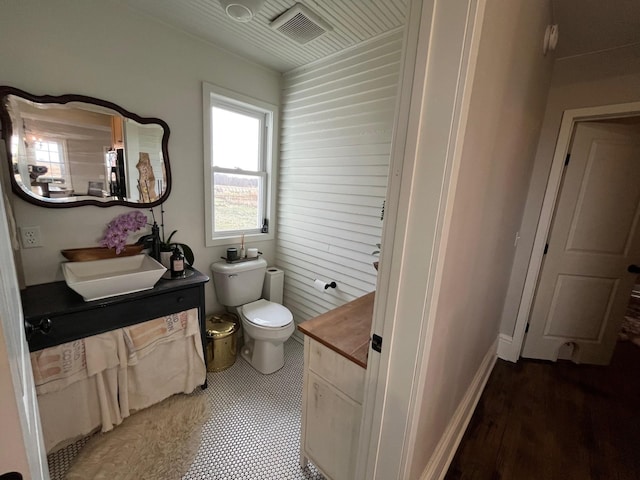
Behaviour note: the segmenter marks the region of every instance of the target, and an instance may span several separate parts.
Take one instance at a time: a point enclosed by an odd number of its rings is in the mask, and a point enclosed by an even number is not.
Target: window
[[[272,199],[274,186],[273,174],[275,161],[275,132],[277,116],[276,107],[205,83],[203,87],[205,156],[205,179],[206,245],[211,246],[229,242],[243,234],[256,239],[274,238],[268,227],[273,225],[274,203]]]
[[[52,183],[63,184],[68,188],[72,188],[70,174],[63,142],[57,140],[44,138],[39,138],[33,141],[33,148],[35,156],[35,165],[47,168],[47,172],[41,176],[44,179],[49,179]]]

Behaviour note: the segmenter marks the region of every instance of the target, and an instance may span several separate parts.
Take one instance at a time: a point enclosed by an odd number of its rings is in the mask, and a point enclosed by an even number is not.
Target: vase
[[[76,262],[96,260],[121,257],[130,256],[140,254],[143,248],[143,245],[135,245],[126,245],[123,251],[117,254],[115,248],[99,247],[94,247],[80,248],[61,250],[62,255],[69,260]]]

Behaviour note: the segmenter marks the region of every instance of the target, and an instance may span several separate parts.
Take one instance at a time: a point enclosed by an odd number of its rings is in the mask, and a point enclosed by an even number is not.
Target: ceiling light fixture
[[[253,19],[260,9],[266,0],[219,0],[219,2],[229,17],[235,21],[246,23]]]

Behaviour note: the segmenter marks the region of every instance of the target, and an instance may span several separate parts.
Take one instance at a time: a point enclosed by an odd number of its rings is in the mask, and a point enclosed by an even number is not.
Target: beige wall
[[[12,20],[3,22],[0,40],[7,48],[0,50],[0,84],[15,86],[35,94],[54,94],[77,93],[108,100],[142,116],[163,118],[170,126],[169,149],[174,187],[165,205],[167,226],[170,230],[177,229],[176,240],[190,245],[194,250],[197,268],[208,274],[210,263],[221,256],[227,246],[204,248],[202,95],[201,84],[206,81],[273,104],[280,104],[280,75],[156,22],[115,2],[91,2],[28,0],[17,2],[3,2],[1,17]],[[118,207],[105,208],[87,207],[54,210],[36,207],[16,199],[14,205],[18,226],[40,225],[45,247],[22,251],[26,284],[37,284],[62,279],[58,263],[63,260],[59,249],[97,245],[108,220],[129,209]],[[273,241],[257,245],[269,263],[274,261],[275,248]],[[208,311],[218,308],[211,283],[206,286]]]
[[[547,101],[543,124],[537,148],[533,173],[528,188],[528,196],[520,230],[521,237],[517,250],[511,275],[508,294],[503,311],[500,332],[508,336],[513,335],[521,296],[535,235],[563,112],[571,109],[640,101],[640,45],[610,51],[557,60],[554,67],[551,87]]]
[[[541,45],[546,25],[551,21],[549,3],[524,0],[487,0],[485,15],[466,131],[458,174],[440,288],[433,325],[432,341],[424,359],[427,369],[422,393],[409,479],[419,478],[474,378],[483,359],[497,338],[501,313],[514,254],[514,238],[520,222],[551,74],[552,58],[543,56]]]

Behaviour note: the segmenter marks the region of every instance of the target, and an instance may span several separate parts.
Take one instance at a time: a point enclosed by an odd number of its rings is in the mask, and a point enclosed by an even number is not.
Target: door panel
[[[569,337],[576,339],[595,341],[601,340],[603,327],[607,322],[602,320],[607,318],[617,290],[618,280],[614,279],[590,277],[584,277],[573,275],[559,275],[556,284],[552,299],[545,330],[545,336],[562,338]],[[578,304],[571,301],[576,298],[583,298]]]
[[[362,410],[361,405],[340,392],[313,372],[309,372],[309,381],[307,391],[307,400],[310,404],[307,409],[304,441],[306,450],[309,454],[312,461],[318,465],[333,480],[348,480],[354,478],[356,452],[357,452]]]
[[[8,365],[9,388],[3,388],[0,392],[0,404],[7,404],[13,395],[15,403],[11,402],[17,409],[18,422],[10,421],[0,422],[1,436],[6,443],[2,442],[2,454],[8,457],[26,458],[30,472],[19,472],[27,479],[45,479],[49,476],[40,423],[37,400],[29,353],[24,331],[22,309],[6,215],[1,181],[0,183],[0,257],[0,342],[4,343],[0,349],[0,365]],[[0,464],[0,474],[4,473],[1,468]]]
[[[627,265],[640,262],[640,130],[624,125],[585,122],[577,125],[574,135],[570,160],[565,170],[550,231],[547,253],[544,258],[529,321],[529,328],[522,353],[523,357],[556,360],[563,344],[570,342],[574,345],[572,360],[585,363],[607,364],[611,357],[636,276],[627,272]]]
[[[640,164],[637,145],[630,145],[618,142],[595,139],[592,145],[571,226],[566,250],[621,255],[627,251],[635,228],[635,222],[638,216],[638,206],[640,198],[640,188],[613,188],[617,186],[626,186],[628,182],[637,182],[640,177]]]

